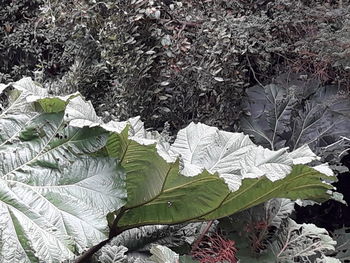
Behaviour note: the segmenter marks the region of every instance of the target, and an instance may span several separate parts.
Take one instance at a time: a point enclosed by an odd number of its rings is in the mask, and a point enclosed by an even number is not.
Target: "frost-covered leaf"
[[[116,259],[118,260],[114,261],[101,261],[101,263],[122,263],[126,262],[139,263],[178,263],[179,261],[179,255],[167,247],[165,246],[157,245],[153,245],[149,251],[152,255],[151,257],[147,258],[145,256],[137,257],[131,257],[125,258],[127,257],[122,258],[122,254],[124,254],[127,250],[125,247],[121,246],[113,246],[114,250],[115,250],[119,253],[118,254],[114,254]],[[127,261],[122,261],[120,259],[121,259],[124,260],[124,259]],[[109,247],[105,249],[109,249],[111,247]],[[121,258],[119,259],[118,256],[119,256]]]
[[[218,130],[217,128],[208,126],[203,124],[197,124],[191,123],[190,125],[180,131],[179,132],[175,141],[170,147],[170,151],[175,155],[179,155],[181,158],[183,167],[181,172],[186,176],[194,176],[201,173],[205,169],[211,173],[217,172],[224,178],[226,178],[230,188],[235,190],[239,188],[240,182],[240,171],[242,168],[242,157],[245,157],[252,148],[256,148],[255,146],[248,137],[240,133],[232,133]],[[250,158],[253,162],[256,159]]]
[[[91,102],[89,100],[88,102],[84,100],[81,96],[78,96],[72,99],[71,98],[71,103],[68,104],[65,110],[65,121],[71,125],[71,126],[83,128],[81,127],[93,127],[98,126],[102,123],[100,119],[96,114]],[[81,110],[84,109],[84,111]]]
[[[28,79],[24,79],[4,88],[10,102],[0,115],[0,251],[0,261],[5,263],[16,262],[59,262],[68,259],[107,238],[109,231],[106,218],[106,214],[124,205],[126,196],[124,179],[125,175],[118,165],[115,159],[107,157],[95,157],[88,155],[97,151],[104,146],[108,136],[107,132],[100,128],[77,128],[69,126],[64,117],[64,111],[56,112],[52,109],[63,105],[53,103],[51,107],[41,107],[42,103],[50,103],[50,99],[38,102],[33,102],[27,99],[32,96],[45,97],[45,90],[39,87]],[[67,97],[67,104],[71,103]]]
[[[200,124],[192,124],[179,132],[178,137],[173,145],[162,144],[157,134],[148,133],[137,118],[121,123],[112,122],[105,124],[97,117],[90,103],[84,101],[79,94],[54,98],[46,97],[45,90],[27,79],[1,89],[9,99],[0,116],[1,135],[0,140],[0,177],[1,244],[1,255],[6,262],[34,262],[38,261],[57,262],[68,259],[105,239],[109,231],[106,220],[107,213],[111,235],[130,228],[154,224],[173,224],[187,222],[212,220],[233,214],[277,197],[310,199],[320,201],[329,200],[333,187],[324,181],[331,181],[335,179],[304,165],[293,165],[293,159],[298,159],[284,149],[274,151],[254,145],[246,135],[220,131],[216,128]],[[125,202],[124,177],[126,173],[127,202]]]
[[[170,226],[160,225],[155,225],[153,226],[145,226],[137,228],[133,228],[125,231],[112,239],[110,243],[115,246],[123,246],[127,247],[129,251],[149,251],[150,245],[160,239],[164,238],[169,237],[171,231]]]
[[[127,263],[128,261],[127,256],[124,254],[129,250],[125,247],[121,246],[117,246],[105,245],[105,246],[101,248],[100,252],[101,254],[99,257],[99,262],[104,263]]]
[[[274,199],[270,200],[264,204],[265,208],[267,221],[270,226],[274,226],[279,230],[280,226],[285,219],[289,217],[294,210],[294,205],[296,204],[292,201],[288,199],[282,198],[277,198],[279,199]]]
[[[128,248],[129,251],[134,251],[136,250],[140,252],[149,251],[152,244],[162,245],[166,246],[170,248],[174,248],[182,246],[185,244],[192,244],[194,240],[198,238],[201,232],[207,226],[207,222],[200,222],[196,223],[193,223],[177,225],[163,225],[145,226],[137,228],[130,229],[125,231],[114,238],[112,240],[110,243],[116,246],[122,245]],[[210,230],[214,229],[216,225],[215,221]]]
[[[331,257],[325,256],[320,257],[322,258],[317,258],[316,261],[316,263],[341,263],[341,261],[339,259]]]
[[[318,156],[313,152],[312,151],[308,145],[304,145],[289,153],[289,157],[293,159],[293,164],[306,164],[310,163],[315,160],[320,160],[320,157],[316,157]]]
[[[317,158],[307,146],[302,147],[295,153],[287,153],[287,148],[274,151],[253,144],[249,137],[241,133],[232,133],[218,130],[217,128],[208,126],[203,124],[191,124],[179,132],[173,145],[170,146],[170,150],[173,156],[180,155],[182,162],[182,168],[181,173],[187,176],[194,176],[202,172],[204,169],[211,173],[218,173],[226,182],[232,191],[236,190],[240,187],[242,178],[255,178],[265,176],[274,181],[282,178],[291,172],[291,165],[313,160]]]
[[[304,262],[315,262],[315,258],[321,258],[325,256],[330,252],[334,252],[336,243],[328,234],[327,230],[318,227],[313,224],[298,224],[291,219],[288,219],[282,229],[277,236],[278,238],[272,245],[275,254],[280,262],[288,261],[295,262],[292,260],[298,260]]]
[[[150,250],[150,251],[152,254],[153,255],[149,258],[156,263],[178,263],[179,257],[180,256],[170,249],[164,246],[158,245],[154,245]]]
[[[294,161],[286,154],[288,149],[281,149],[277,151],[272,151],[268,149],[259,146],[251,149],[250,150],[241,162],[241,174],[243,178],[257,178],[262,176],[266,176],[269,180],[274,181],[281,179],[291,172],[291,167]]]

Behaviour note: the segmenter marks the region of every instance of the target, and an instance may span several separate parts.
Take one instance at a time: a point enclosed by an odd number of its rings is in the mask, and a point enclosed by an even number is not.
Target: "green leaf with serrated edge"
[[[71,95],[66,98],[62,97],[62,98],[57,97],[49,98],[41,98],[36,100],[36,103],[40,106],[43,111],[49,113],[53,113],[57,112],[64,111],[68,103],[70,98],[73,98],[78,95]]]
[[[28,79],[24,79],[12,84],[14,90],[10,92],[9,104],[0,114],[0,258],[0,262],[6,263],[19,262],[61,262],[68,259],[107,238],[109,230],[107,225],[106,214],[119,208],[125,204],[126,193],[124,178],[125,174],[114,158],[106,157],[92,157],[89,153],[94,153],[104,146],[109,133],[100,127],[90,128],[81,128],[69,126],[65,118],[64,112],[53,113],[52,108],[46,112],[41,107],[37,107],[34,97],[45,97],[45,91]],[[73,102],[67,97],[67,107]],[[45,101],[49,103],[51,99],[46,97]],[[87,110],[82,107],[81,112]]]
[[[126,228],[148,224],[167,224],[180,223],[186,221],[202,221],[223,217],[259,204],[272,198],[281,197],[296,199],[302,198],[323,201],[329,199],[328,190],[334,188],[320,180],[326,178],[332,181],[332,178],[304,165],[293,166],[293,158],[299,158],[287,153],[284,149],[274,152],[254,145],[241,135],[218,131],[212,127],[197,124],[190,126],[183,131],[178,142],[174,143],[171,148],[174,152],[181,148],[181,157],[183,162],[180,169],[179,162],[169,163],[160,157],[155,144],[145,145],[128,138],[126,142],[113,142],[117,145],[128,145],[122,149],[121,163],[127,174],[128,203],[124,208],[124,214],[118,223],[118,227]],[[114,136],[116,141],[126,139],[126,130],[124,136]],[[192,176],[181,176],[183,170]],[[311,160],[317,158],[308,154]],[[189,144],[190,138],[196,139]],[[221,151],[220,144],[225,146]],[[242,180],[243,176],[251,177]],[[210,144],[214,144],[215,148]],[[207,149],[211,149],[212,153]]]
[[[160,155],[155,141],[140,137],[133,137],[127,126],[119,133],[111,132],[103,152],[119,159],[127,174],[128,203],[123,209],[124,214],[118,223],[118,227],[128,228],[146,224],[169,224],[187,221],[205,220],[215,218],[219,218],[250,207],[275,197],[304,198],[309,198],[321,201],[330,197],[325,191],[333,187],[321,182],[321,178],[332,178],[305,166],[295,166],[295,171],[291,172],[294,159],[300,157],[287,153],[285,149],[274,152],[254,145],[247,137],[242,135],[219,131],[215,128],[202,125],[192,125],[184,130],[178,140],[171,148],[173,156],[180,152],[183,163],[181,170],[178,162],[173,163],[165,161]],[[306,187],[309,191],[299,187],[309,180],[312,184]],[[307,153],[308,162],[317,157]],[[240,180],[239,176],[254,177]],[[180,175],[185,170],[190,176]],[[212,153],[206,150],[212,148]],[[263,193],[255,190],[262,189]]]
[[[9,110],[1,114],[11,117],[0,119],[5,131],[0,141],[9,153],[21,143],[20,152],[14,151],[15,157],[21,156],[10,161],[9,171],[19,163],[20,167],[16,173],[7,173],[14,178],[3,177],[4,182],[10,180],[45,189],[45,193],[51,201],[60,200],[53,203],[60,209],[68,207],[71,213],[75,211],[89,220],[97,215],[106,216],[108,212],[121,209],[121,219],[116,226],[124,229],[145,224],[172,224],[180,222],[197,221],[219,218],[253,206],[274,197],[305,198],[320,201],[330,198],[327,189],[332,189],[331,185],[321,182],[321,178],[333,179],[304,165],[293,166],[293,157],[284,149],[273,151],[254,145],[245,135],[220,131],[216,128],[200,124],[192,124],[179,132],[177,141],[169,147],[160,147],[157,139],[145,137],[128,132],[127,123],[102,124],[93,109],[91,103],[86,102],[79,96],[72,98],[66,97],[67,105],[64,113],[45,113],[35,110],[31,102],[37,103],[46,96],[40,88],[35,96],[33,93],[37,89],[25,83],[24,87],[16,83],[20,92],[14,96]],[[80,199],[76,197],[75,202],[70,202],[70,194],[55,193],[51,188],[57,189],[57,183],[74,184],[90,183],[103,191],[100,195],[108,197],[114,208],[101,210],[97,202],[98,212],[84,212],[78,206]],[[85,165],[89,173],[97,168],[106,169],[102,173],[112,177],[110,181],[102,180],[100,189],[95,181],[83,179]],[[21,142],[16,138],[26,125],[43,130],[43,138],[37,137]],[[123,207],[123,170],[127,175],[126,179],[128,196],[127,204]],[[13,221],[19,232],[24,233],[29,230],[18,226],[21,222],[18,215]],[[37,257],[37,250],[31,246],[26,257]],[[24,110],[23,116],[14,122],[14,116],[20,109]],[[22,242],[33,246],[30,237],[21,237]],[[31,163],[31,150],[39,148],[34,155],[37,162]],[[115,166],[114,160],[104,155],[117,158],[123,169]],[[101,198],[92,198],[87,211]],[[83,249],[82,243],[77,242],[73,245],[78,251]],[[100,157],[90,156],[104,148]],[[59,257],[70,257],[60,250]],[[5,129],[10,122],[15,129]],[[11,183],[7,187],[12,190],[16,184]],[[12,107],[13,103],[20,103],[20,107]],[[43,176],[47,168],[51,174]],[[90,242],[84,246],[91,246],[95,241]],[[108,165],[101,165],[105,162],[113,162]],[[94,179],[103,177],[99,173]],[[85,194],[83,201],[89,201]],[[26,201],[35,202],[27,197]],[[118,184],[114,190],[113,183]],[[82,231],[87,234],[92,231]],[[110,189],[111,185],[116,194]],[[57,180],[51,183],[52,178]]]
[[[292,171],[292,172],[283,179],[273,182],[264,177],[256,179],[244,179],[240,189],[229,194],[220,207],[219,207],[211,213],[200,218],[203,220],[209,220],[229,215],[249,208],[274,198],[288,198],[292,200],[301,199],[313,200],[319,202],[323,202],[329,199],[330,195],[326,192],[334,187],[321,181],[321,179],[335,179],[335,177],[330,177],[319,172],[305,165],[294,165]]]
[[[127,175],[128,181],[127,185],[128,199],[126,207],[130,208],[141,203],[147,202],[154,197],[160,192],[166,177],[173,171],[174,164],[167,163],[157,152],[155,144],[145,145],[140,144],[133,140],[128,138],[128,135],[130,126],[127,126],[120,134],[112,133],[109,137],[105,148],[101,150],[110,156],[118,158]],[[178,174],[178,170],[174,172]]]
[[[221,218],[254,206],[264,202],[272,198],[276,198],[280,197],[294,199],[311,199],[321,202],[329,199],[329,194],[325,193],[333,187],[320,181],[321,178],[330,178],[313,169],[303,165],[295,165],[291,174],[284,179],[272,182],[265,177],[257,179],[244,179],[242,185],[238,191],[231,192],[220,178],[205,172],[195,177],[186,177],[179,175],[175,169],[170,173],[164,185],[162,192],[152,200],[132,209],[126,211],[126,212],[119,222],[119,226],[141,225],[142,223],[151,224],[166,224],[179,223],[185,221],[203,221]]]

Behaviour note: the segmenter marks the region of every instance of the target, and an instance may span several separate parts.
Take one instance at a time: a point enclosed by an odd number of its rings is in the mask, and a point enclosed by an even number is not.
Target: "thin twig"
[[[111,238],[107,238],[109,239],[105,240],[98,244],[92,247],[75,260],[75,263],[84,263],[89,262],[90,259],[93,255],[95,253],[105,245],[111,240]]]
[[[248,65],[253,75],[253,77],[258,84],[262,87],[264,88],[264,85],[257,79],[254,69],[253,69],[248,56],[246,53],[247,62],[248,60]]]
[[[89,262],[89,261],[94,254],[110,241],[110,240],[124,231],[124,228],[123,230],[118,227],[117,228],[117,224],[120,219],[127,209],[121,208],[117,216],[113,222],[112,226],[110,230],[109,238],[94,246],[89,249],[76,259],[75,263],[84,263]]]

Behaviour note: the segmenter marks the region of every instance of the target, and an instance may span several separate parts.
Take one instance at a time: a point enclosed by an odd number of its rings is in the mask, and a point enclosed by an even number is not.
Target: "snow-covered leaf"
[[[121,246],[117,246],[105,245],[105,246],[101,248],[100,252],[101,254],[99,257],[99,262],[104,263],[127,263],[128,261],[127,256],[124,254],[129,250],[125,247]]]
[[[211,173],[218,173],[226,182],[231,190],[234,191],[240,187],[242,178],[255,178],[265,176],[274,181],[282,178],[291,172],[291,166],[293,163],[293,158],[300,158],[299,156],[288,153],[286,148],[278,151],[273,151],[253,144],[249,137],[241,133],[232,133],[218,130],[217,128],[208,126],[203,124],[191,124],[179,132],[177,138],[174,143],[170,148],[173,156],[177,155],[181,157],[183,167],[181,172],[186,176],[194,176],[201,173],[204,169]]]
[[[314,262],[315,258],[321,258],[327,255],[327,253],[334,252],[336,243],[328,234],[327,230],[318,227],[313,224],[298,224],[291,219],[288,219],[282,230],[278,233],[277,238],[278,238],[272,245],[275,255],[277,255],[278,260],[282,262],[286,261],[287,262],[297,260],[304,262]]]
[[[28,79],[24,79],[3,90],[8,93],[10,104],[0,113],[0,262],[8,263],[13,262],[59,262],[68,259],[107,238],[109,231],[106,218],[106,214],[124,205],[126,196],[124,177],[124,172],[119,168],[116,160],[109,157],[95,157],[88,155],[97,151],[105,145],[109,133],[99,128],[78,128],[70,126],[65,120],[65,112],[52,110],[55,106],[62,107],[62,105],[53,103],[51,107],[41,107],[42,104],[50,104],[50,99],[38,102],[27,100],[29,96],[45,96],[45,90],[39,87]],[[75,102],[67,101],[68,105]]]
[[[316,261],[316,263],[342,263],[339,259],[331,257],[325,256],[320,257],[322,258],[317,258]]]
[[[0,231],[1,239],[0,254],[4,262],[58,262],[71,258],[113,234],[130,228],[156,224],[171,224],[212,220],[239,212],[274,198],[283,197],[291,199],[309,199],[321,202],[330,198],[333,188],[328,182],[335,178],[303,165],[294,165],[292,160],[300,158],[287,152],[286,148],[274,151],[253,144],[249,138],[243,134],[226,132],[201,124],[192,124],[180,131],[174,144],[168,144],[159,134],[146,131],[138,117],[124,122],[102,123],[90,103],[83,100],[79,94],[63,97],[47,97],[46,90],[26,79],[2,88],[8,103],[3,105],[0,117],[0,185]]]
[[[289,153],[289,157],[293,159],[293,164],[307,164],[315,160],[320,160],[320,157],[316,156],[316,154],[312,152],[309,146],[308,145],[304,145]]]
[[[265,208],[267,221],[270,226],[273,226],[279,229],[282,222],[290,216],[294,210],[294,205],[296,204],[292,201],[288,199],[283,198],[279,198],[277,199],[272,199],[267,202],[264,204]]]
[[[180,256],[170,249],[164,246],[158,245],[154,245],[150,250],[150,251],[152,254],[153,255],[149,258],[156,263],[178,263],[179,257]]]
[[[151,245],[162,245],[166,246],[170,248],[175,248],[180,247],[186,244],[189,245],[193,243],[199,236],[201,232],[207,226],[207,222],[197,222],[199,223],[194,223],[175,225],[159,225],[145,226],[137,228],[133,228],[125,231],[112,239],[110,244],[117,246],[121,245],[127,247],[130,252],[137,250],[137,251],[142,252],[149,251]],[[213,223],[211,230],[215,228],[216,224],[217,223]]]

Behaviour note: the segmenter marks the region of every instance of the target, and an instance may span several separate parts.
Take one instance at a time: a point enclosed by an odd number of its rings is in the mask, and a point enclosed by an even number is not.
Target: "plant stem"
[[[120,233],[124,231],[118,227],[117,228],[117,224],[120,219],[125,212],[127,210],[122,207],[119,212],[117,216],[113,222],[113,224],[110,230],[109,238],[92,247],[75,260],[75,263],[87,263],[93,255],[95,253],[105,245],[114,237],[120,234]]]
[[[89,262],[89,260],[93,255],[95,253],[111,240],[111,238],[107,238],[109,239],[103,241],[96,245],[92,247],[75,260],[75,263],[85,263]]]
[[[197,248],[199,244],[203,238],[207,233],[212,225],[214,220],[210,220],[212,221],[209,221],[205,229],[204,230],[194,243],[193,246],[192,250],[198,249]]]
[[[112,226],[110,228],[109,239],[110,239],[120,234],[120,233],[124,231],[120,229],[117,225],[119,221],[124,214],[128,209],[125,209],[123,206],[119,211],[118,215],[116,217],[113,222]]]

